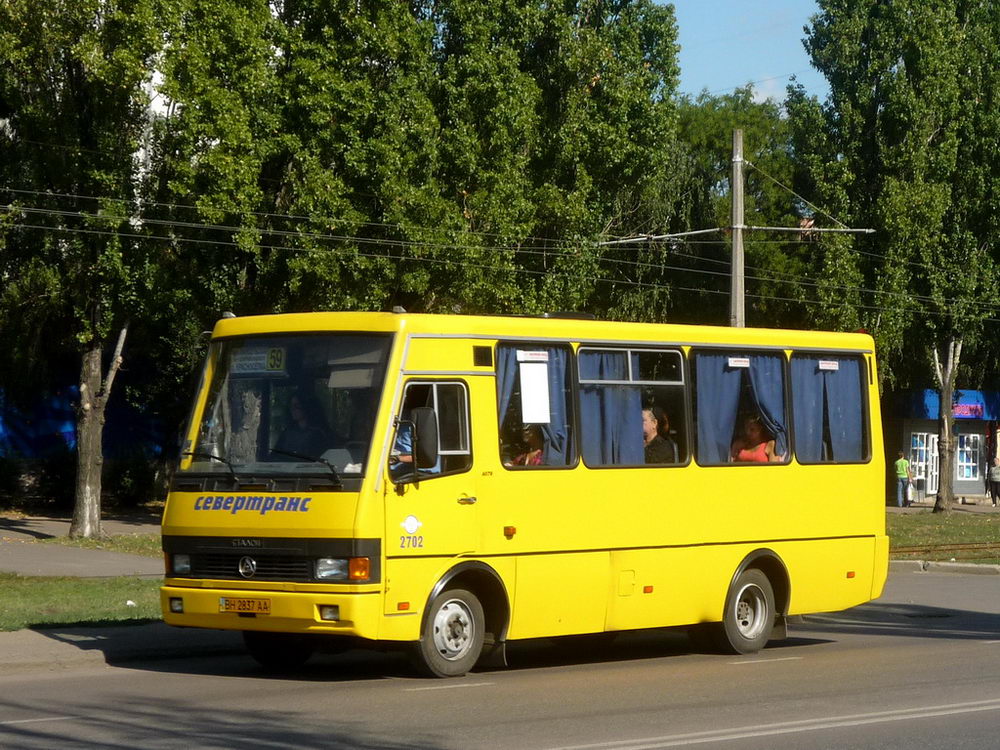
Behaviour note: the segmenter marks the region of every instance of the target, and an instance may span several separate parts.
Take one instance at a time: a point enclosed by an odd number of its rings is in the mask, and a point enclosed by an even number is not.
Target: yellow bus
[[[178,626],[241,630],[251,656],[269,668],[301,664],[315,649],[367,642],[407,647],[426,674],[455,677],[482,663],[503,664],[508,641],[688,625],[695,639],[731,653],[753,653],[784,634],[787,616],[848,608],[881,595],[889,556],[884,513],[884,464],[873,341],[864,334],[627,323],[565,317],[490,317],[388,313],[313,313],[226,318],[216,325],[163,518],[166,577],[161,593],[165,622]]]

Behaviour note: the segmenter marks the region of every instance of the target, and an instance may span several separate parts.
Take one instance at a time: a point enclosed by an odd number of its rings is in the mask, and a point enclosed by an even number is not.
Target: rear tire
[[[444,590],[432,601],[426,616],[424,629],[414,651],[416,666],[428,676],[451,677],[464,675],[473,668],[481,655],[484,639],[485,618],[481,604],[474,594],[463,589]]]
[[[295,634],[254,631],[243,631],[243,636],[246,647],[252,658],[268,671],[280,671],[293,669],[302,666],[314,652],[315,644],[309,637]]]
[[[735,654],[751,654],[759,652],[768,642],[774,625],[775,609],[773,589],[767,576],[759,569],[751,568],[740,573],[730,588],[727,596],[720,637],[720,646],[724,652]]]

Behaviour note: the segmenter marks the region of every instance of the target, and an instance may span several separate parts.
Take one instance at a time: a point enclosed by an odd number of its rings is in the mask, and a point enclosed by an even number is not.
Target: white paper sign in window
[[[728,366],[731,368],[750,368],[750,362],[749,358],[745,357],[728,357]]]
[[[522,422],[526,424],[531,423],[546,424],[550,423],[550,409],[548,383],[548,366],[546,362],[522,361],[519,365],[521,396]]]
[[[517,362],[549,362],[549,356],[547,351],[526,350],[517,350]]]
[[[839,371],[839,361],[819,360],[818,365],[818,369],[821,371]]]

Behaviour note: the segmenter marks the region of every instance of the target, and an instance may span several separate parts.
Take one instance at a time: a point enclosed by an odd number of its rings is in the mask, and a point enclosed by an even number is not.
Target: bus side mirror
[[[414,459],[416,469],[432,469],[438,464],[438,426],[436,414],[432,407],[417,407],[412,410],[411,419],[414,426]]]

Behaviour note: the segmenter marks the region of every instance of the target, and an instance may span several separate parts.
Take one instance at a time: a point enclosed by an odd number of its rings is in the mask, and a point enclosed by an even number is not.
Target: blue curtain
[[[545,443],[544,457],[543,461],[545,465],[564,466],[570,463],[571,450],[566,388],[566,378],[568,358],[567,350],[559,348],[547,348],[548,356],[548,375],[550,414],[550,423],[541,425]]]
[[[541,425],[544,440],[543,461],[545,465],[564,466],[570,464],[573,453],[565,384],[569,354],[565,349],[556,347],[533,347],[499,346],[497,352],[498,421],[501,428],[519,378],[519,370],[516,354],[518,349],[548,352],[548,365],[547,369],[550,411],[550,423]]]
[[[788,444],[785,414],[783,357],[772,355],[754,355],[750,358],[749,378],[755,404],[760,414],[763,423],[775,438],[775,452],[782,457],[787,455]]]
[[[729,461],[738,406],[741,381],[741,369],[728,368],[728,354],[696,353],[697,435],[698,462],[702,464],[721,464]]]
[[[861,461],[864,457],[864,428],[860,363],[856,358],[821,357],[826,361],[839,362],[838,370],[819,370],[820,357],[797,356],[792,358],[792,384],[796,453],[801,462],[818,462],[826,460],[841,462]],[[831,456],[823,456],[824,405],[829,428]]]
[[[856,462],[864,459],[863,410],[861,399],[860,361],[854,358],[838,358],[839,370],[824,371],[828,415],[832,448],[832,460],[839,462]]]
[[[591,466],[614,465],[640,465],[644,463],[644,446],[642,434],[642,410],[640,389],[634,386],[589,384],[581,386],[580,403],[581,415],[581,449],[585,462]],[[623,381],[629,379],[625,352],[585,351],[579,354],[580,380],[610,380]]]
[[[823,461],[823,434],[824,384],[817,358],[793,356],[791,362],[793,421],[795,433],[795,449],[797,458],[800,462],[813,463]]]

